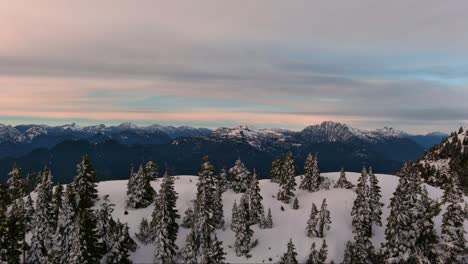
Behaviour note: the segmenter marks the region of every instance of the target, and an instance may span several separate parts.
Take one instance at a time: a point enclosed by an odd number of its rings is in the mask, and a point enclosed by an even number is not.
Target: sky
[[[0,0],[0,123],[16,125],[26,123],[62,124],[75,122],[81,125],[112,124],[129,121],[138,124],[187,125],[212,128],[248,124],[258,127],[276,127],[298,129],[327,120],[341,122],[363,129],[389,126],[415,133],[437,131],[448,132],[468,123],[468,1],[416,1],[412,0],[380,1],[369,0],[349,1],[214,0],[183,1],[57,0]]]

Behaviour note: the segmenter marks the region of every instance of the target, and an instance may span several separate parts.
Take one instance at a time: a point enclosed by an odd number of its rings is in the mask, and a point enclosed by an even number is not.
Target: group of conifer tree
[[[98,197],[96,187],[96,174],[87,155],[77,166],[77,174],[73,182],[67,185],[65,190],[60,183],[54,186],[51,172],[46,166],[40,174],[40,180],[35,189],[37,197],[34,203],[30,195],[25,192],[22,183],[21,169],[15,164],[7,182],[9,199],[1,199],[0,214],[0,263],[98,263],[102,261],[106,263],[130,263],[129,252],[136,250],[136,244],[132,239],[129,234],[127,225],[113,219],[111,215],[113,207],[105,197],[100,209],[96,210],[92,209]],[[30,244],[26,243],[25,237],[27,232],[31,233]]]

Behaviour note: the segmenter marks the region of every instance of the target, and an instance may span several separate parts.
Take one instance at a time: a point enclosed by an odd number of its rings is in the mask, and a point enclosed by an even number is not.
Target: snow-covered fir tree
[[[299,202],[296,196],[295,199],[294,199],[292,208],[295,210],[299,209]]]
[[[218,186],[221,187],[222,192],[226,191],[229,187],[229,183],[227,177],[228,177],[227,174],[226,170],[224,169],[225,168],[221,169],[219,174],[218,176],[217,183],[218,181]]]
[[[425,257],[420,261],[425,261],[429,263],[437,263],[439,256],[440,251],[438,249],[439,243],[439,239],[435,229],[433,218],[440,214],[441,209],[439,202],[429,198],[428,192],[425,186],[422,186],[419,201],[415,208],[417,211],[416,217],[418,220],[416,224],[419,231],[419,237],[417,240],[416,244],[419,248],[419,252]]]
[[[463,263],[464,254],[466,254],[466,244],[465,235],[466,231],[464,228],[464,211],[462,206],[463,200],[463,196],[460,187],[457,175],[452,175],[449,182],[446,186],[445,192],[450,192],[451,195],[445,194],[445,202],[447,203],[447,207],[442,217],[441,246],[442,255],[440,256],[443,263]]]
[[[346,244],[346,246],[343,259],[342,264],[350,264],[359,263],[356,261],[354,261],[354,255],[355,257],[354,248],[354,243],[350,241],[349,240]],[[367,261],[363,263],[365,263],[368,261],[364,260]]]
[[[131,208],[145,208],[151,204],[154,200],[156,193],[152,187],[150,183],[151,179],[143,165],[140,165],[138,172],[135,174],[131,175],[132,179],[128,181],[127,190],[127,206]]]
[[[133,262],[129,259],[130,253],[128,252],[133,252],[137,249],[137,245],[134,240],[130,237],[129,232],[129,228],[127,224],[123,224],[118,220],[115,225],[112,232],[112,242],[111,246],[108,250],[105,260],[105,264],[130,264]]]
[[[315,161],[316,157],[315,157],[310,153],[309,153],[306,159],[304,167],[304,176],[301,183],[299,187],[300,189],[307,190],[311,192],[317,191],[319,188],[320,180],[320,176],[317,172],[319,171],[315,169],[316,162]]]
[[[68,263],[72,262],[72,250],[73,244],[71,243],[77,242],[78,239],[74,240],[74,236],[78,236],[78,232],[77,228],[76,223],[78,216],[76,201],[76,196],[74,192],[73,186],[69,184],[66,188],[63,199],[61,208],[58,216],[57,227],[55,231],[53,239],[54,243],[53,242],[52,258],[48,259],[53,263]]]
[[[176,203],[178,196],[174,189],[174,178],[168,175],[167,170],[161,184],[160,191],[156,198],[155,205],[150,226],[152,233],[152,240],[154,241],[155,247],[154,262],[170,263],[174,263],[174,257],[178,248],[175,243],[179,227],[176,221],[179,216],[176,207]]]
[[[378,226],[382,226],[381,218],[382,212],[382,208],[384,204],[381,201],[382,196],[381,193],[381,187],[379,186],[379,182],[373,171],[372,167],[369,167],[369,199],[370,213],[371,223],[376,225]]]
[[[217,194],[216,185],[216,174],[214,166],[209,162],[208,157],[205,156],[199,175],[197,186],[197,190],[194,216],[195,214],[194,228],[197,228],[197,233],[200,237],[198,239],[200,243],[200,248],[201,254],[210,247],[212,235],[215,229],[220,225],[219,220],[224,220],[221,218],[215,218],[215,211],[219,205],[214,202],[220,203],[220,198],[216,199]]]
[[[7,183],[8,193],[10,197],[10,201],[13,201],[19,198],[23,197],[24,193],[25,193],[23,181],[21,174],[21,168],[17,165],[16,161],[13,165],[12,171],[8,173],[9,179],[8,177]]]
[[[261,227],[261,228],[265,229],[269,229],[273,228],[273,223],[271,211],[271,208],[268,208],[268,212],[266,216],[262,222]]]
[[[77,167],[77,175],[73,182],[77,196],[78,204],[79,208],[89,208],[93,206],[95,201],[98,197],[97,195],[96,182],[96,173],[89,159],[88,155],[85,155],[82,160]]]
[[[313,244],[312,242],[311,251],[308,258],[306,262],[306,264],[325,264],[326,262],[327,257],[328,253],[328,247],[325,240],[323,240],[321,248],[318,251],[316,248],[315,241]]]
[[[192,228],[194,223],[194,212],[192,208],[187,208],[185,212],[184,213],[184,217],[182,218],[181,227],[188,228]]]
[[[285,203],[289,203],[292,196],[293,198],[294,194],[294,193],[296,185],[295,177],[296,173],[296,167],[294,158],[292,152],[289,151],[286,156],[285,160],[283,164],[282,171],[283,179],[281,183],[280,181],[280,189],[277,195],[277,199],[284,202]]]
[[[54,217],[54,223],[57,223],[58,219],[59,211],[61,210],[63,197],[63,187],[60,182],[58,182],[54,189],[53,195],[53,199]],[[54,229],[56,227],[55,225]]]
[[[49,168],[45,167],[41,174],[41,181],[37,188],[37,192],[36,207],[34,211],[33,224],[31,232],[32,237],[31,238],[30,247],[28,254],[27,261],[31,263],[47,263],[53,244],[53,235],[55,231],[54,228],[56,225],[54,221],[53,192],[52,177]]]
[[[4,261],[4,263],[20,263],[20,258],[22,251],[22,245],[26,234],[25,229],[25,225],[24,216],[25,212],[24,201],[21,199],[16,199],[13,203],[9,210],[4,224],[6,227],[5,233],[6,242],[2,251],[7,254],[0,253],[0,260]]]
[[[2,204],[0,207],[0,263],[7,263],[9,256],[8,250],[7,250],[9,242],[8,235],[8,231],[6,222],[6,218],[7,206]],[[6,194],[5,197],[7,196]]]
[[[342,168],[340,174],[340,176],[334,187],[335,188],[351,189],[355,186],[353,184],[346,179],[346,174],[344,170],[344,168]]]
[[[183,263],[186,264],[198,264],[199,262],[198,258],[199,248],[199,240],[198,242],[199,235],[197,234],[197,230],[196,228],[192,228],[189,233],[186,237],[185,241],[185,245],[183,249],[182,250],[181,255],[183,259]]]
[[[148,178],[150,181],[156,181],[159,177],[159,165],[155,162],[150,160],[150,161],[147,162],[145,166],[145,170]]]
[[[116,223],[112,217],[112,213],[115,205],[110,203],[107,194],[103,198],[103,202],[100,206],[100,209],[96,211],[97,229],[97,235],[100,239],[103,248],[105,252],[108,252],[112,246],[113,240],[113,234],[116,228]]]
[[[211,242],[211,245],[207,251],[205,251],[201,258],[201,259],[200,263],[205,264],[224,264],[225,262],[225,254],[223,249],[222,242],[218,240],[217,236],[215,235]]]
[[[236,160],[234,165],[229,171],[231,181],[230,182],[230,188],[237,193],[243,193],[247,191],[250,185],[251,174],[244,164],[240,159]]]
[[[238,227],[238,219],[239,221],[238,208],[237,202],[235,199],[233,205],[231,212],[231,223],[230,227],[232,231],[236,232],[236,231]]]
[[[261,219],[264,214],[264,208],[262,203],[263,199],[262,195],[261,195],[260,191],[259,180],[258,182],[256,171],[254,170],[250,187],[248,192],[250,203],[250,214],[251,224],[255,224],[260,223]]]
[[[222,197],[225,190],[225,183],[226,185],[225,179],[222,178],[222,175],[218,175],[215,180],[214,194],[213,205],[213,219],[215,223],[215,227],[219,229],[224,227],[224,218],[223,201]]]
[[[249,253],[251,245],[251,240],[253,235],[253,231],[250,227],[250,221],[249,198],[245,193],[241,198],[239,205],[237,209],[237,214],[235,228],[235,242],[234,246],[235,250],[237,256],[247,255]]]
[[[30,194],[28,194],[27,198],[26,196],[25,207],[25,218],[24,216],[25,224],[25,231],[28,232],[31,230],[33,224],[34,210],[34,203]]]
[[[271,181],[276,183],[280,183],[282,179],[282,173],[283,161],[279,158],[275,158],[272,163],[272,167],[270,172],[271,176]]]
[[[135,234],[135,235],[140,242],[144,244],[148,244],[152,242],[150,225],[149,224],[147,219],[146,218],[142,218],[142,219],[139,226],[139,232]]]
[[[76,260],[80,263],[86,264],[97,263],[101,259],[102,253],[102,246],[99,242],[99,238],[97,234],[97,225],[94,213],[94,211],[88,208],[78,209],[78,223],[79,227],[77,228],[78,232],[78,245],[73,245],[72,254]]]
[[[318,227],[319,213],[320,213],[314,203],[312,203],[311,212],[309,218],[307,222],[306,231],[307,236],[310,237],[318,237]]]
[[[371,214],[370,201],[369,196],[370,190],[368,179],[369,176],[365,167],[363,167],[362,170],[361,175],[358,180],[358,183],[356,187],[356,198],[354,202],[351,214],[353,218],[353,233],[359,236],[364,235],[370,237],[371,235],[371,224],[372,226]]]
[[[293,243],[291,238],[287,245],[287,250],[281,258],[279,262],[279,264],[298,264],[297,257],[297,255],[294,244]]]
[[[319,237],[323,238],[325,235],[325,231],[330,229],[331,222],[330,213],[330,212],[327,207],[326,198],[324,198],[322,203],[320,211],[318,215],[318,225],[317,223],[318,231],[318,237]]]

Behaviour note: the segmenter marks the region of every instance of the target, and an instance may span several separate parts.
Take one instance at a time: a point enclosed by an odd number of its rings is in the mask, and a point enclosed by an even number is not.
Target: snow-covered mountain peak
[[[10,125],[6,125],[0,124],[0,142],[20,142],[24,140],[24,136],[19,130],[14,127]]]

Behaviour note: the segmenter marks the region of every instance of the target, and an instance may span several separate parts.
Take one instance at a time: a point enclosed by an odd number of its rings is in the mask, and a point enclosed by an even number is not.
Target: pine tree
[[[151,230],[147,219],[146,218],[142,218],[142,219],[139,226],[139,232],[135,234],[135,235],[140,242],[146,245],[147,244],[151,243]]]
[[[231,213],[231,223],[230,227],[232,231],[236,232],[237,231],[239,222],[238,224],[239,217],[238,212],[238,208],[236,200],[235,200],[233,204],[232,210]]]
[[[232,189],[237,193],[243,193],[247,191],[249,187],[250,183],[250,172],[242,162],[239,157],[235,162],[234,166],[229,170],[229,172],[231,176],[231,182],[230,184]]]
[[[264,222],[263,227],[265,229],[271,229],[273,226],[273,222],[272,217],[271,210],[269,207],[267,215]]]
[[[96,173],[93,167],[90,162],[88,155],[85,155],[82,160],[77,167],[77,175],[73,182],[77,196],[78,201],[78,205],[80,209],[89,208],[94,205],[94,201],[98,198],[96,186]]]
[[[263,217],[264,213],[264,209],[262,204],[263,198],[260,192],[260,188],[256,173],[254,169],[254,173],[253,173],[251,185],[248,192],[249,196],[250,203],[250,207],[251,215],[250,213],[251,220],[251,224],[255,224],[260,223],[262,217]]]
[[[218,186],[221,187],[222,192],[224,192],[228,189],[229,185],[227,178],[227,173],[225,169],[221,169],[218,178]]]
[[[370,184],[369,189],[370,216],[372,224],[379,225],[377,226],[382,226],[381,218],[382,212],[382,208],[384,204],[380,202],[382,196],[381,193],[381,188],[380,188],[378,179],[373,172],[372,167],[369,167],[369,180]]]
[[[129,258],[130,255],[129,252],[133,252],[136,250],[137,246],[133,239],[129,235],[129,231],[128,233],[129,228],[127,224],[123,224],[118,220],[112,233],[113,238],[113,242],[110,249],[107,255],[105,263],[108,264],[129,264],[133,262]]]
[[[20,263],[20,258],[22,251],[21,252],[23,242],[26,234],[25,229],[25,222],[24,216],[25,212],[24,201],[21,199],[16,199],[13,203],[8,213],[5,224],[6,226],[6,243],[5,247],[6,251],[6,256],[7,258],[3,260],[6,263]],[[3,259],[5,256],[1,257],[0,255],[0,259]]]
[[[215,211],[219,205],[214,203],[217,194],[216,185],[216,174],[214,166],[209,162],[208,157],[204,157],[204,162],[203,162],[197,185],[197,190],[195,206],[195,228],[198,228],[197,232],[200,236],[199,239],[202,253],[210,247],[211,241],[211,237],[214,231],[222,223],[216,222],[224,218],[215,218]],[[221,200],[218,196],[218,198],[216,202],[220,204]]]
[[[277,199],[284,202],[285,203],[289,203],[291,197],[295,195],[294,194],[296,183],[295,178],[296,172],[296,168],[294,158],[292,152],[288,152],[284,161],[282,171],[283,179],[280,184],[280,188],[281,188],[277,195]]]
[[[6,214],[7,208],[6,204],[0,204],[0,263],[7,263],[9,257],[9,253],[7,249],[9,244],[8,237],[8,230],[6,222]],[[1,203],[3,201],[1,200],[0,200]]]
[[[198,259],[199,243],[198,239],[199,237],[195,228],[192,228],[190,232],[186,237],[185,243],[185,247],[182,250],[181,254],[183,259],[183,263],[186,264],[199,264]]]
[[[32,199],[30,194],[28,194],[25,204],[25,219],[24,217],[25,223],[25,231],[28,232],[31,230],[33,224],[34,210],[34,203]]]
[[[54,190],[53,197],[54,218],[54,223],[56,224],[58,220],[59,212],[61,210],[62,204],[63,188],[60,182],[58,182]],[[54,229],[56,227],[55,225]]]
[[[308,221],[307,222],[307,228],[306,226],[307,236],[310,237],[317,237],[319,236],[318,229],[318,225],[319,213],[320,213],[317,209],[316,205],[314,204],[312,204],[312,206],[310,216]]]
[[[316,182],[317,189],[321,189],[323,187],[321,186],[324,180],[323,177],[320,176],[320,171],[319,164],[318,153],[315,154],[313,161],[313,167],[312,176],[314,180],[314,182]],[[326,190],[327,188],[328,190],[328,186],[324,186]]]
[[[222,197],[225,190],[225,180],[221,177],[223,176],[218,176],[215,180],[215,186],[213,192],[214,192],[213,207],[213,220],[215,223],[215,227],[219,229],[224,227],[224,217],[223,202]]]
[[[151,204],[154,200],[156,193],[152,187],[150,181],[151,181],[150,177],[147,173],[143,165],[140,165],[138,172],[135,174],[133,174],[133,177],[129,182],[127,186],[127,195],[128,197],[127,202],[127,206],[133,208],[145,208]]]
[[[323,240],[322,246],[319,252],[318,251],[318,256],[319,264],[325,264],[326,262],[327,257],[328,253],[328,247],[326,243],[326,240]]]
[[[306,159],[304,167],[304,176],[299,188],[305,190],[307,190],[311,192],[317,191],[319,188],[319,178],[316,172],[315,174],[315,157],[311,154],[309,153]]]
[[[423,257],[425,262],[432,263],[437,263],[439,257],[439,253],[438,249],[439,241],[434,225],[433,218],[437,216],[441,211],[440,204],[436,201],[429,198],[427,190],[425,186],[422,186],[421,192],[420,201],[416,206],[417,211],[417,215],[414,217],[419,220],[416,223],[418,232],[420,232],[419,237],[416,242],[416,244],[420,250],[418,250]]]
[[[92,210],[86,208],[79,210],[78,216],[79,215],[78,223],[79,227],[77,228],[78,232],[78,245],[73,245],[78,247],[78,250],[74,251],[77,252],[75,256],[79,263],[87,264],[96,263],[100,260],[102,252],[102,247],[98,240],[97,229],[97,225],[95,217]]]
[[[297,253],[296,253],[294,244],[293,243],[291,238],[287,245],[287,250],[285,254],[281,257],[279,264],[297,264],[298,262],[296,258],[297,257]]]
[[[97,235],[102,242],[102,245],[105,252],[107,252],[111,249],[114,237],[113,238],[113,234],[116,230],[116,223],[112,217],[113,208],[115,205],[110,203],[107,195],[103,197],[104,202],[100,205],[100,209],[96,211]]]
[[[234,247],[235,247],[236,255],[239,256],[246,255],[250,250],[251,245],[250,244],[253,235],[253,231],[250,227],[250,214],[248,197],[245,193],[241,198],[241,200],[237,212],[238,216],[236,222],[235,239],[236,237]]]
[[[154,211],[153,212],[150,227],[152,231],[152,239],[154,242],[156,248],[154,258],[154,262],[170,263],[174,263],[173,257],[174,257],[178,248],[175,243],[179,227],[176,220],[179,216],[176,208],[177,194],[174,189],[174,178],[168,175],[167,170],[161,184],[160,191],[156,198]]]
[[[282,178],[282,172],[283,162],[280,158],[276,158],[272,163],[271,176],[271,181],[276,183],[280,183]]]
[[[149,181],[156,181],[159,177],[159,166],[156,162],[152,161],[148,161],[145,166],[145,170],[147,174]]]
[[[9,177],[7,181],[8,192],[10,197],[10,201],[13,201],[24,196],[24,188],[21,174],[21,170],[17,164],[16,161],[13,165],[13,167],[12,171],[8,173]]]
[[[466,246],[465,248],[466,241],[464,236],[466,232],[464,228],[464,212],[461,203],[463,203],[463,197],[457,175],[452,175],[445,191],[452,193],[449,195],[444,195],[448,204],[445,212],[442,217],[442,221],[441,250],[445,253],[441,256],[443,263],[463,263],[463,255],[465,254]]]
[[[293,202],[293,209],[295,210],[299,209],[299,202],[297,198],[296,196]]]
[[[52,237],[54,233],[54,227],[55,225],[54,220],[53,195],[51,175],[47,167],[41,172],[41,181],[37,188],[37,194],[36,207],[34,213],[34,220],[33,227],[31,231],[32,235],[27,261],[33,263],[46,263],[53,245],[53,241]]]
[[[330,228],[331,221],[330,217],[330,213],[328,209],[327,208],[326,199],[323,199],[322,206],[321,204],[321,209],[318,215],[319,216],[318,225],[318,237],[319,237],[323,238],[325,235],[325,230],[329,230]]]
[[[354,248],[354,243],[350,241],[348,241],[346,245],[346,247],[342,264],[350,264],[359,263],[356,261],[354,261],[354,255],[355,257]]]
[[[306,264],[318,264],[320,263],[319,256],[319,252],[316,248],[316,245],[314,241],[311,246],[311,248],[308,259],[307,258]]]
[[[71,237],[77,233],[75,224],[77,217],[77,212],[75,200],[76,198],[72,185],[67,185],[62,203],[62,206],[59,212],[56,229],[54,235],[53,239],[54,243],[53,242],[52,256],[49,260],[53,263],[67,263],[71,261],[71,257],[72,241]]]
[[[192,208],[187,208],[185,212],[184,211],[184,216],[182,220],[181,226],[185,228],[193,228],[194,224],[194,212]]]
[[[355,186],[353,184],[346,179],[346,175],[344,169],[345,168],[342,168],[340,173],[340,177],[334,187],[335,188],[351,189]]]
[[[213,239],[211,244],[212,244],[208,251],[206,251],[204,255],[202,257],[201,263],[206,264],[224,264],[225,262],[225,254],[223,249],[222,242],[217,239],[216,234]]]
[[[353,218],[353,233],[358,236],[364,235],[370,237],[371,235],[371,227],[372,223],[371,216],[371,212],[369,196],[369,192],[368,175],[365,167],[363,167],[362,172],[357,184],[356,191],[357,196],[354,202],[351,214]]]

